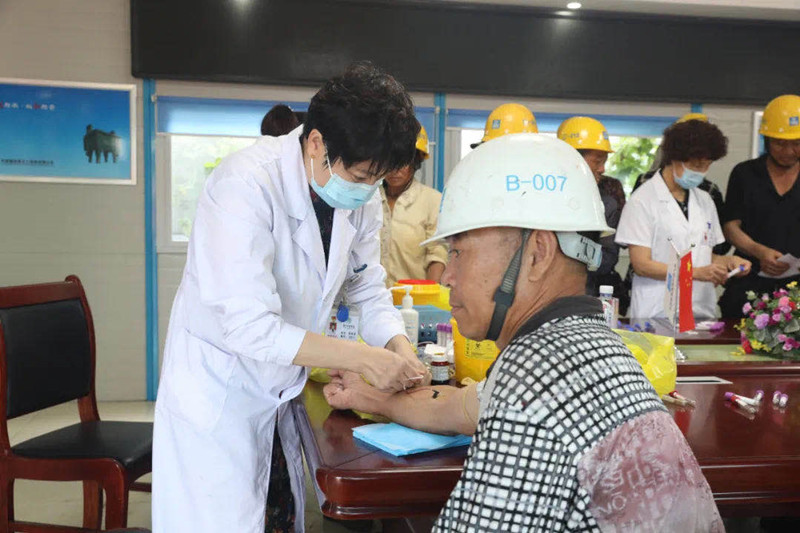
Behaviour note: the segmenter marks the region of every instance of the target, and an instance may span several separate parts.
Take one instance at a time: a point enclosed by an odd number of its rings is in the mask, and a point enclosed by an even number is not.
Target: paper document
[[[758,276],[766,278],[779,279],[800,275],[800,259],[790,254],[785,254],[777,260],[788,264],[789,268],[782,274],[777,276],[768,275],[763,270],[758,273]]]
[[[433,434],[413,429],[394,423],[384,424],[376,423],[362,426],[353,429],[353,434],[355,438],[396,456],[401,456],[467,445],[471,443],[471,437],[463,435],[449,436]]]

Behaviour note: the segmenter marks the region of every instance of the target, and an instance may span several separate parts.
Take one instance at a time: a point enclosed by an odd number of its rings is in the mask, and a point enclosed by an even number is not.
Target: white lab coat
[[[371,345],[384,346],[391,338],[404,332],[403,323],[384,284],[385,273],[380,264],[379,236],[382,220],[380,197],[376,194],[363,208],[352,210],[335,209],[328,269],[302,160],[298,129],[284,137],[264,137],[223,161],[208,179],[199,201],[183,277],[175,299],[166,343],[155,417],[152,512],[154,533],[263,533],[273,435],[276,421],[291,475],[298,531],[304,531],[304,482],[299,437],[288,403],[300,393],[307,379],[307,370],[291,364],[307,331],[321,333],[344,283],[349,304],[358,306],[361,314],[360,335]]]
[[[659,171],[633,194],[622,212],[615,239],[618,244],[643,246],[651,249],[651,256],[654,261],[670,264],[675,253],[670,239],[679,252],[683,252],[692,247],[692,262],[694,268],[710,265],[712,258],[712,247],[724,241],[716,209],[712,199],[707,192],[694,188],[689,191],[689,219],[687,220],[668,188]],[[663,305],[666,282],[634,274],[633,280],[630,316],[636,318],[666,317]],[[693,280],[693,311],[695,316],[704,318],[716,316],[716,293],[713,283]]]

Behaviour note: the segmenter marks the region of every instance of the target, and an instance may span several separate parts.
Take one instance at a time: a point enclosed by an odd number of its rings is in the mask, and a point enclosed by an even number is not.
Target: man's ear
[[[525,260],[529,263],[528,278],[529,281],[540,281],[551,267],[559,250],[558,239],[553,231],[534,230],[529,237],[526,249]]]

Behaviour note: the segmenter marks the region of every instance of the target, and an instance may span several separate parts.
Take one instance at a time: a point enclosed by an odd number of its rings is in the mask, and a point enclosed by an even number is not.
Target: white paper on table
[[[782,274],[777,276],[768,275],[763,270],[758,273],[758,276],[766,278],[778,279],[782,279],[794,276],[800,275],[800,259],[790,254],[785,254],[777,260],[788,264],[789,268]]]

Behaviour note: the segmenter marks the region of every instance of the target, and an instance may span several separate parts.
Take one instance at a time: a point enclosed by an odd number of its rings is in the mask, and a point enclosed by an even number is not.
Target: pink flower
[[[792,310],[789,306],[781,306],[777,309],[782,313],[787,314],[790,314]]]
[[[757,316],[754,321],[755,325],[758,329],[764,329],[769,323],[769,315],[764,313],[762,313]]]
[[[778,303],[780,307],[788,307],[790,302],[790,299],[786,296],[784,296],[779,299],[779,303]]]
[[[762,310],[766,308],[766,305],[764,301],[762,300],[763,301],[758,301],[755,306],[757,310]]]
[[[768,302],[769,300],[769,296],[767,294],[763,294],[761,298],[762,301],[764,302]]]
[[[783,317],[780,313],[774,313],[771,317],[771,322],[774,324],[779,324],[781,321]]]
[[[748,302],[744,304],[743,309],[743,313],[746,314],[750,313],[752,309],[752,305]]]
[[[785,351],[789,351],[792,349],[792,345],[789,343],[785,343],[783,346],[783,350]]]
[[[784,318],[787,322],[792,320],[792,315],[789,311],[788,313],[785,313]]]
[[[783,334],[779,334],[777,337],[778,341],[781,342],[787,342],[788,337],[787,336]]]

